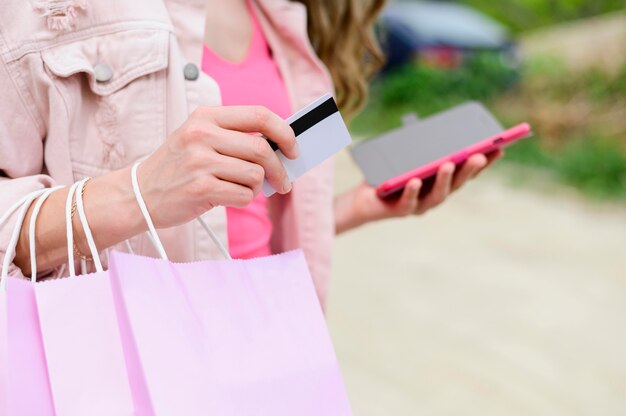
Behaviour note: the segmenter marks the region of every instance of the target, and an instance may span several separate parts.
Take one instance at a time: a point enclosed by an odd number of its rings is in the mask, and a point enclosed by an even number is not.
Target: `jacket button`
[[[97,82],[105,82],[109,81],[112,77],[113,73],[111,69],[108,65],[100,63],[101,64],[97,64],[94,68],[94,75]]]
[[[194,64],[193,63],[189,63],[185,65],[184,70],[184,75],[185,79],[191,81],[195,81],[199,76],[199,71],[198,67]]]

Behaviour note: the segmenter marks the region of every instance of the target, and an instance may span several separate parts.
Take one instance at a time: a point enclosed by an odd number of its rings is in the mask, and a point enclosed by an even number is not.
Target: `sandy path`
[[[502,179],[507,173],[497,168],[471,184],[442,207],[425,217],[381,223],[359,229],[339,238],[335,247],[335,270],[328,315],[332,334],[356,415],[626,415],[626,206],[597,206],[566,194],[512,187]],[[345,189],[360,178],[346,154],[338,158],[338,189]]]

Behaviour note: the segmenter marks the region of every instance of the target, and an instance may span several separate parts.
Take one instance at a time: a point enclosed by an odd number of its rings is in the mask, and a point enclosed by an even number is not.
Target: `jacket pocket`
[[[66,120],[49,120],[57,125],[50,129],[50,134],[65,135],[54,140],[68,140],[74,171],[86,175],[96,175],[125,166],[137,159],[150,153],[165,140],[166,100],[166,87],[169,52],[169,31],[161,29],[128,29],[102,35],[98,35],[48,48],[41,52],[43,63],[52,80],[51,96],[50,105],[65,105],[65,111],[51,111],[50,114],[67,114]]]

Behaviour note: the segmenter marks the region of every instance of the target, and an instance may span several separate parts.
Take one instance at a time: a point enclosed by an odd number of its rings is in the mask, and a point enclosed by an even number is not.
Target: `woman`
[[[292,185],[266,140],[259,133],[274,140],[288,158],[299,156],[293,132],[283,118],[333,88],[345,116],[354,114],[366,99],[367,79],[380,63],[380,52],[372,35],[372,25],[384,1],[331,0],[294,2],[285,0],[147,0],[127,1],[45,0],[32,3],[14,0],[4,3],[0,21],[0,85],[4,94],[0,109],[0,213],[25,194],[37,189],[71,183],[87,176],[92,177],[85,189],[85,209],[99,251],[128,240],[136,253],[155,255],[142,233],[147,229],[131,191],[129,168],[138,159],[145,158],[139,169],[139,185],[172,261],[184,261],[217,257],[216,249],[192,219],[201,215],[239,258],[303,248],[322,304],[325,300],[330,272],[331,245],[334,235],[375,220],[422,213],[443,201],[450,191],[457,188],[489,164],[484,156],[474,156],[454,175],[454,165],[444,165],[439,172],[434,190],[422,202],[418,198],[420,180],[411,181],[398,201],[381,202],[366,183],[342,195],[333,197],[333,162],[328,160]],[[64,209],[67,190],[54,191],[39,213],[36,235],[38,268],[54,276],[66,260]],[[30,274],[26,221],[10,271],[16,277]],[[83,257],[88,251],[80,223],[75,217],[76,253]],[[258,195],[265,176],[280,193],[267,201]],[[0,228],[0,251],[6,247],[13,223]]]

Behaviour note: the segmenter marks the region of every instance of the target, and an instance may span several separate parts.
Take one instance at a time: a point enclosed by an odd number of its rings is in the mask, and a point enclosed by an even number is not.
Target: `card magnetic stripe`
[[[294,132],[296,137],[319,123],[330,116],[339,111],[339,110],[333,98],[331,97],[312,110],[303,115],[289,124]],[[272,141],[268,139],[268,141],[274,151],[278,150],[278,146]]]

